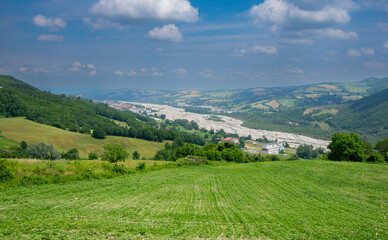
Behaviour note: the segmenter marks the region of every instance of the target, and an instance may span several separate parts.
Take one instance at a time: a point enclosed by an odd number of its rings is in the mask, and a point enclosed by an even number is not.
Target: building
[[[281,151],[284,150],[284,147],[282,142],[274,142],[272,143],[266,143],[262,145],[262,150],[268,153],[269,154],[280,154]]]
[[[228,137],[226,138],[221,140],[221,142],[228,142],[233,144],[238,145],[240,144],[239,139],[230,137]]]

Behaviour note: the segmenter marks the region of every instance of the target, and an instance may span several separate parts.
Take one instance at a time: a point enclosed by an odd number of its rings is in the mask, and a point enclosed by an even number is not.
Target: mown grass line
[[[112,237],[122,239],[140,237],[165,239],[221,238],[268,239],[388,239],[388,166],[367,164],[314,161],[295,161],[293,162],[272,162],[248,164],[230,164],[218,166],[202,166],[163,170],[105,180],[84,181],[62,184],[11,188],[0,191],[0,237],[13,238],[29,237],[34,238],[99,238]]]

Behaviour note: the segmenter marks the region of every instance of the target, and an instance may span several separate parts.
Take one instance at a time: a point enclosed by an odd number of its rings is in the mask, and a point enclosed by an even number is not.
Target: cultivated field
[[[0,129],[2,132],[2,136],[11,141],[16,142],[26,141],[28,144],[32,144],[41,142],[48,143],[52,143],[58,151],[67,151],[75,147],[80,151],[80,157],[86,158],[91,151],[97,152],[100,155],[103,151],[103,146],[109,143],[117,143],[125,147],[126,150],[131,153],[136,150],[139,152],[141,157],[152,158],[156,152],[164,147],[164,144],[137,139],[121,137],[109,136],[103,140],[94,139],[90,135],[84,134],[76,133],[37,123],[21,118],[0,118]]]
[[[104,180],[85,181],[62,184],[11,188],[0,191],[0,238],[40,238],[53,239],[70,238],[74,239],[137,238],[178,239],[226,238],[251,239],[388,239],[388,166],[358,163],[346,163],[319,161],[295,161],[291,162],[271,162],[247,164],[227,164],[219,166],[205,166],[167,169]]]

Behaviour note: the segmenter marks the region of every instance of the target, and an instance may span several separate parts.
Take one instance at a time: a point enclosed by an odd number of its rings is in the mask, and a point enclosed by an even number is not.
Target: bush
[[[359,136],[353,133],[349,135],[345,133],[335,133],[332,137],[332,141],[328,147],[331,151],[328,156],[328,160],[339,161],[347,161],[362,162],[366,160],[365,149],[366,148],[365,143],[361,140]]]
[[[10,170],[8,168],[5,163],[7,162],[4,160],[0,160],[0,182],[6,182],[12,180],[14,177]]]
[[[80,159],[79,154],[79,152],[77,148],[74,148],[70,150],[66,153],[61,153],[62,158],[69,160],[78,160]]]
[[[132,159],[135,160],[141,159],[140,158],[140,154],[136,151],[134,151],[132,155]]]
[[[140,171],[141,171],[145,170],[146,166],[144,162],[141,162],[137,164],[139,165],[135,168]]]
[[[97,160],[98,159],[98,155],[94,152],[90,152],[88,156],[89,160]]]
[[[385,163],[385,161],[383,157],[380,153],[376,152],[373,152],[366,160],[367,162],[380,163]]]
[[[53,160],[57,160],[61,158],[61,156],[59,152],[54,148],[52,144],[47,145],[44,143],[39,143],[37,144],[32,144],[28,147],[27,152],[28,157],[36,159]]]

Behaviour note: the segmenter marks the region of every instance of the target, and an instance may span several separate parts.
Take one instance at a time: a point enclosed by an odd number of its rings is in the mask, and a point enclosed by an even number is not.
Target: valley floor
[[[19,187],[0,190],[0,239],[38,238],[59,239],[63,238],[82,239],[124,238],[191,239],[213,238],[274,239],[388,239],[388,166],[358,163],[345,163],[321,161],[294,161],[292,162],[271,162],[247,164],[229,164],[218,166],[207,166],[167,169],[105,180],[82,181],[63,184]]]

